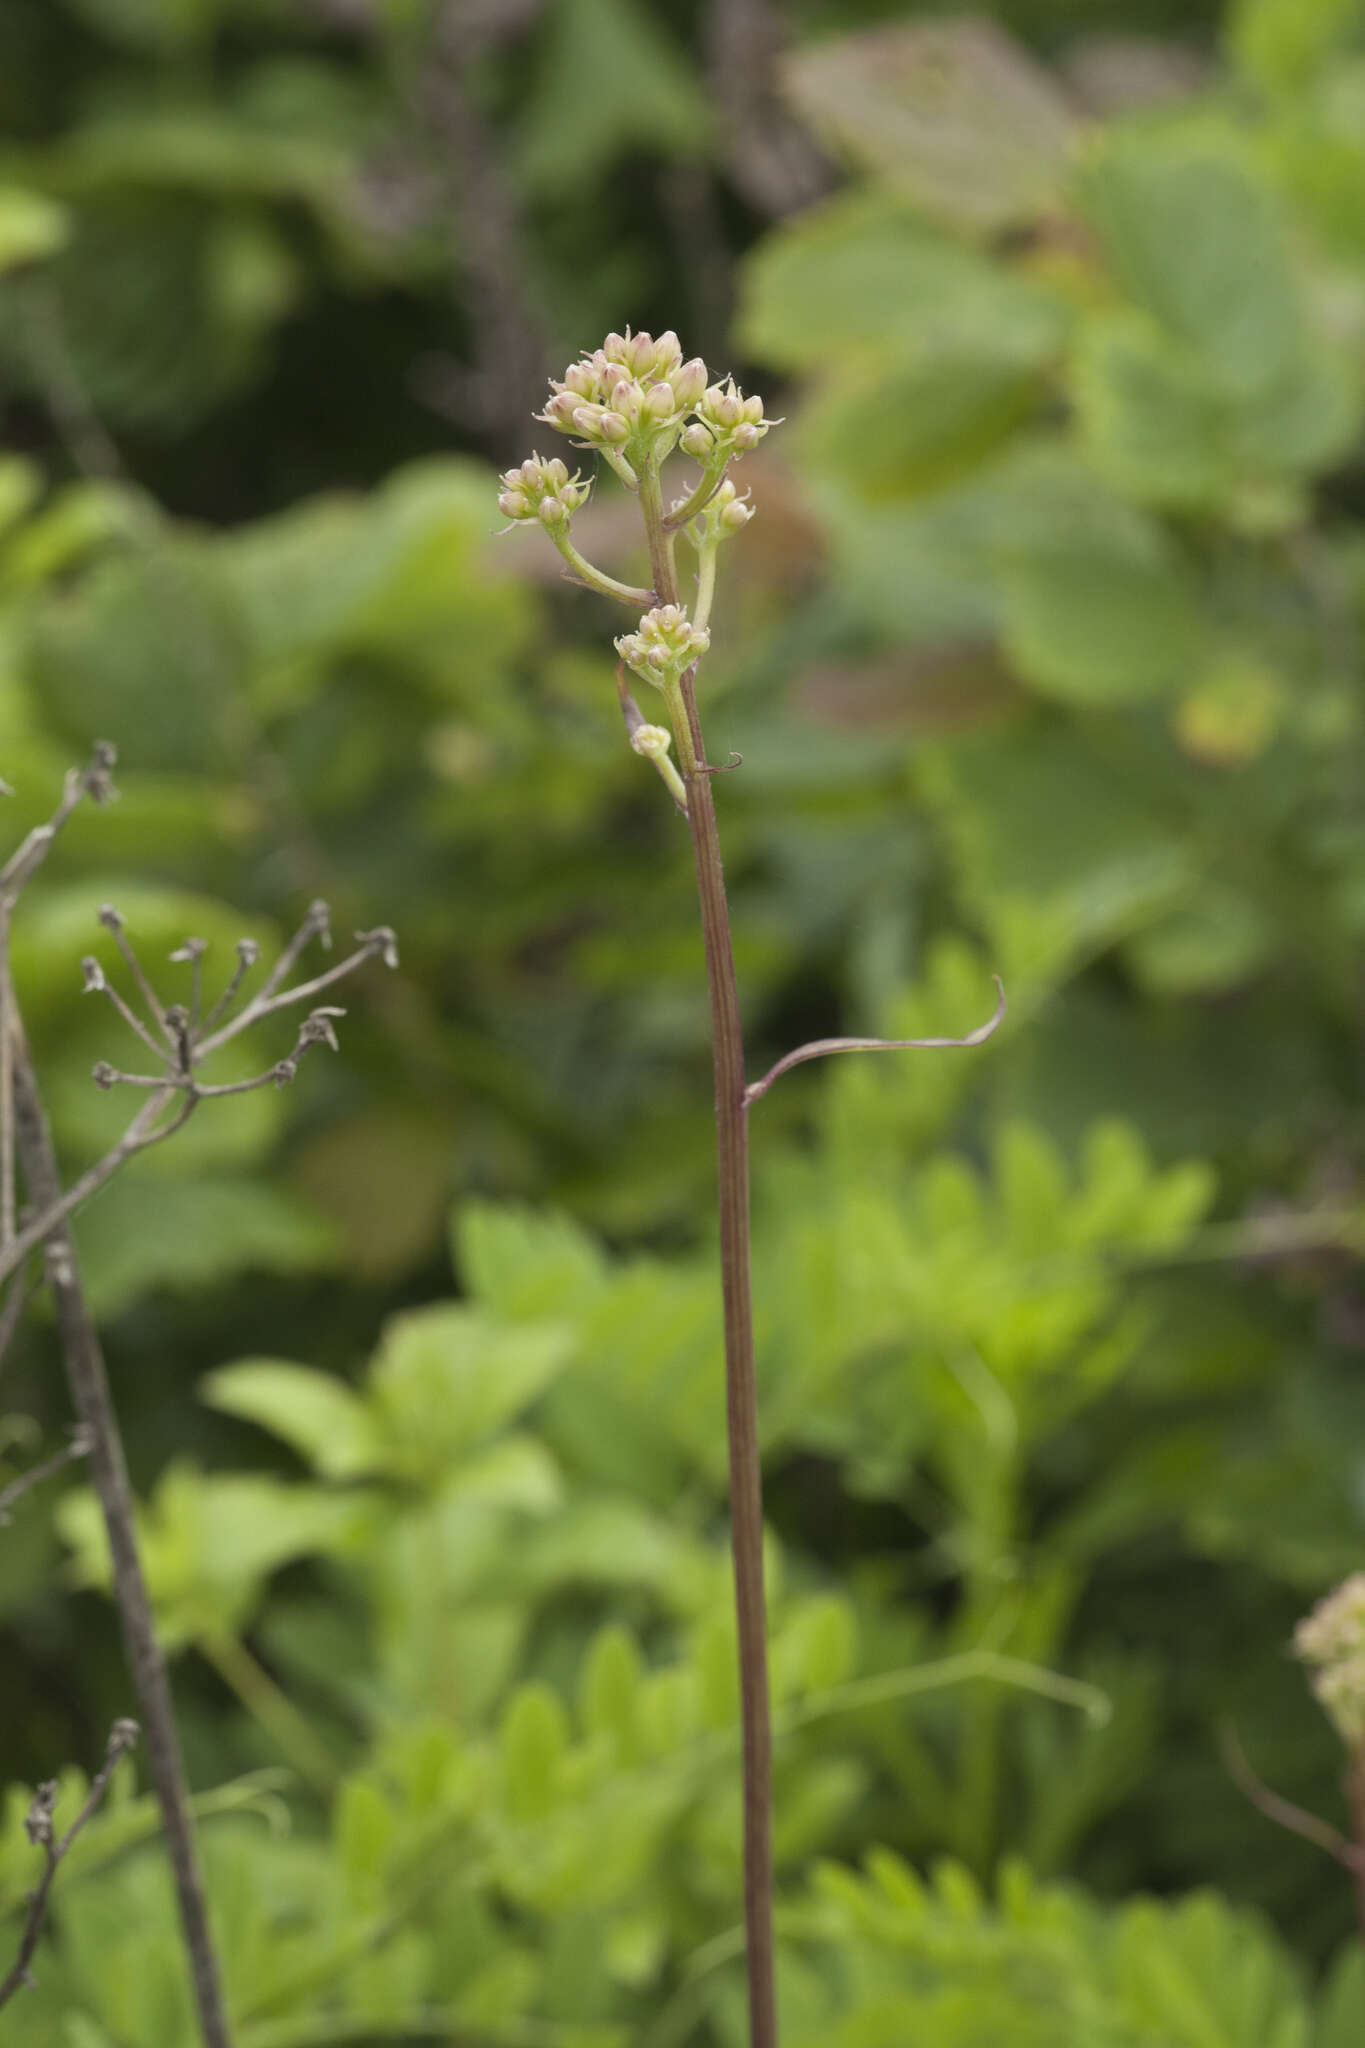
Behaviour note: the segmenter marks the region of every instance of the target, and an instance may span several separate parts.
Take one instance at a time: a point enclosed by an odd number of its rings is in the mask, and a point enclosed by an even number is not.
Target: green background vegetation
[[[397,0],[7,0],[0,29],[0,761],[16,839],[97,735],[119,743],[121,803],[75,819],[17,922],[15,968],[67,1162],[102,1151],[127,1107],[88,1082],[95,1058],[128,1059],[113,1013],[76,993],[108,899],[154,963],[194,931],[224,978],[239,934],[275,944],[323,894],[340,932],[393,923],[404,964],[348,985],[340,1059],[315,1054],[294,1089],[211,1106],[92,1205],[78,1228],[141,1492],[242,2048],[403,2039],[548,2048],[740,2048],[737,1770],[705,1004],[687,847],[649,769],[623,746],[607,644],[620,622],[520,534],[495,540],[494,467],[530,451],[541,378],[615,326],[670,326],[788,417],[743,471],[760,516],[729,555],[708,668],[710,745],[746,757],[719,790],[754,1071],[804,1035],[967,1030],[1007,980],[1010,1018],[986,1050],[806,1067],[754,1110],[760,1369],[769,1473],[784,2007],[790,2048],[1355,2048],[1365,1993],[1347,1878],[1252,1809],[1219,1753],[1225,1724],[1282,1792],[1339,1822],[1341,1753],[1286,1649],[1293,1623],[1365,1547],[1362,936],[1365,926],[1365,14],[1355,0],[1251,0],[1216,8],[1020,3],[997,31],[872,4],[792,6],[780,65],[764,58],[764,7],[577,0],[492,9]],[[13,1930],[32,1871],[23,1786],[101,1748],[128,1699],[92,1504],[78,1480],[30,1498],[0,1540],[1,1905]],[[4,2014],[15,2048],[187,2048],[194,2036],[152,1810],[131,1769],[65,1869],[39,1986]],[[4,1368],[5,1439],[16,1464],[67,1425],[50,1330],[39,1315]],[[616,574],[642,573],[610,479],[576,531]]]

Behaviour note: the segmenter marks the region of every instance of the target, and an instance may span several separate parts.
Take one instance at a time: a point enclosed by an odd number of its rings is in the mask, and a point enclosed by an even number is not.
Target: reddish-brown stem
[[[751,2048],[778,2048],[773,1931],[772,1768],[763,1558],[763,1510],[751,1288],[748,1130],[743,1041],[724,876],[710,777],[690,670],[669,694],[695,861],[710,1003],[715,1083],[720,1239],[726,1373],[731,1532],[739,1647],[743,1784],[746,1954]],[[679,603],[677,575],[664,525],[658,471],[646,468],[639,477],[640,504],[650,545],[655,587],[663,604]]]
[[[1365,1937],[1365,1744],[1350,1751],[1347,1780],[1347,1792],[1354,1844],[1359,1857],[1352,1867],[1358,1919],[1363,1939]]]

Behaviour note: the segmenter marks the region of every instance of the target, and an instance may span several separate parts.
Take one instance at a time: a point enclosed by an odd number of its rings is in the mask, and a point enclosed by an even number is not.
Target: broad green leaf
[[[1000,355],[954,350],[893,371],[840,380],[818,395],[801,418],[801,441],[813,466],[845,478],[872,501],[903,499],[942,489],[977,468],[1025,422],[1041,396],[1037,380],[1026,366],[1021,369],[1008,347]]]
[[[67,240],[69,229],[66,209],[43,193],[3,183],[0,187],[0,274],[40,260],[58,251]]]
[[[984,233],[1034,218],[1055,201],[1074,134],[1074,115],[1052,78],[1005,29],[985,20],[913,22],[869,29],[802,48],[785,65],[786,91],[800,113],[835,150],[909,192],[929,213]]]
[[[1065,309],[1050,293],[930,226],[894,194],[855,188],[772,229],[746,262],[739,332],[746,349],[782,368],[810,369],[869,359],[890,365],[965,351],[1024,369],[1040,365],[1056,349],[1064,333]]]
[[[253,1473],[204,1475],[185,1459],[165,1469],[140,1520],[144,1563],[149,1588],[168,1647],[176,1651],[195,1641],[233,1635],[247,1624],[271,1574],[286,1562],[343,1544],[356,1521],[359,1503]],[[74,1552],[79,1583],[107,1587],[109,1574],[104,1525],[95,1495],[84,1491],[66,1496],[56,1510],[59,1530]]]
[[[1353,2048],[1360,2029],[1360,2015],[1365,2006],[1365,1951],[1353,1939],[1339,1954],[1328,1976],[1312,2037],[1312,2048]]]
[[[339,1247],[328,1223],[305,1205],[262,1182],[196,1175],[144,1177],[134,1173],[123,1179],[109,1199],[94,1203],[77,1217],[74,1232],[85,1278],[96,1312],[107,1317],[124,1312],[140,1299],[164,1289],[182,1295],[217,1287],[248,1273],[302,1276],[336,1267]]]
[[[1024,675],[1041,693],[1075,705],[1114,705],[1172,693],[1189,680],[1203,655],[1205,631],[1197,584],[1174,545],[1154,522],[1099,506],[1100,518],[1087,529],[1078,525],[1068,534],[1040,534],[1035,541],[1021,535],[1004,548],[1000,565],[1005,645]]]
[[[47,601],[33,617],[28,662],[31,683],[47,714],[75,745],[85,747],[92,733],[115,733],[121,748],[145,767],[210,769],[232,758],[235,702],[249,659],[246,617],[204,543],[182,540],[157,551],[109,561],[73,589]]]
[[[1358,0],[1234,0],[1224,32],[1235,64],[1265,92],[1289,94],[1301,90],[1324,65],[1345,46],[1360,41],[1365,31]]]
[[[390,1469],[430,1483],[442,1478],[456,1461],[516,1418],[549,1387],[566,1365],[573,1344],[572,1333],[556,1323],[502,1328],[466,1306],[450,1304],[410,1312],[392,1319],[385,1328],[371,1378],[372,1395]]]
[[[515,159],[522,179],[534,192],[584,191],[629,148],[697,157],[706,152],[712,115],[688,57],[674,45],[654,12],[633,0],[560,0],[547,22]]]
[[[1236,157],[1193,138],[1157,133],[1119,138],[1087,165],[1081,195],[1118,287],[1174,339],[1195,354],[1210,381],[1244,397],[1276,383],[1292,365],[1303,343],[1300,307],[1282,222],[1269,189]]]
[[[253,1359],[215,1370],[201,1382],[201,1397],[218,1410],[255,1423],[292,1445],[324,1478],[343,1480],[376,1468],[381,1458],[375,1424],[360,1396],[332,1374],[279,1360]]]
[[[569,1217],[500,1204],[469,1200],[461,1203],[452,1216],[452,1249],[456,1270],[464,1287],[478,1300],[504,1316],[520,1320],[575,1313],[600,1293],[608,1274],[598,1242]]]

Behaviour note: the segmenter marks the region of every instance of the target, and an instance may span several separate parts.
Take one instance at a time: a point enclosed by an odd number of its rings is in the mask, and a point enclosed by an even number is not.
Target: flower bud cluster
[[[745,397],[730,377],[724,384],[711,384],[702,394],[696,406],[696,419],[681,436],[680,445],[683,451],[705,464],[716,466],[755,449],[773,423],[765,419],[762,399],[756,395]]]
[[[1343,1740],[1352,1750],[1365,1744],[1365,1573],[1356,1573],[1321,1601],[1296,1628],[1292,1644],[1296,1655],[1312,1669],[1312,1689]]]
[[[740,497],[733,482],[726,477],[717,487],[702,509],[685,527],[688,540],[699,550],[742,530],[754,516],[754,510],[746,497]]]
[[[535,520],[551,531],[563,530],[589,494],[591,485],[576,473],[571,477],[565,463],[558,458],[544,460],[533,454],[518,466],[504,473],[500,480],[502,487],[498,500],[500,510],[512,520]]]
[[[710,642],[709,633],[691,623],[682,608],[671,604],[652,609],[642,617],[637,631],[617,638],[615,642],[618,653],[634,674],[661,687],[668,681],[675,679],[708,649]]]
[[[560,432],[632,460],[664,455],[680,440],[684,451],[716,466],[756,446],[768,427],[759,397],[744,398],[732,382],[708,386],[706,364],[699,358],[684,360],[677,335],[670,329],[657,338],[646,332],[608,335],[603,345],[567,368],[563,380],[552,380],[552,394],[539,418]]]

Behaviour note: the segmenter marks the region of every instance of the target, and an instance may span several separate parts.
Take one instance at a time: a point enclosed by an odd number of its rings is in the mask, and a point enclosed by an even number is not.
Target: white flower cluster
[[[1365,1573],[1356,1573],[1320,1602],[1297,1627],[1293,1640],[1294,1653],[1311,1668],[1314,1693],[1349,1748],[1365,1746]]]
[[[690,623],[682,607],[670,604],[652,609],[641,618],[637,631],[617,638],[615,642],[618,653],[634,674],[661,687],[678,676],[708,649],[710,642],[709,632]]]
[[[745,397],[732,382],[708,385],[707,365],[697,356],[684,362],[678,336],[670,329],[656,338],[645,332],[608,335],[602,345],[568,368],[562,380],[552,380],[552,395],[539,417],[556,430],[590,445],[620,452],[629,459],[658,458],[676,445],[713,468],[755,447],[768,429],[760,397]]]
[[[591,485],[576,473],[571,477],[565,463],[559,458],[545,460],[534,454],[516,467],[504,473],[500,479],[502,487],[498,500],[499,509],[512,520],[536,520],[550,531],[564,528],[589,494]]]

